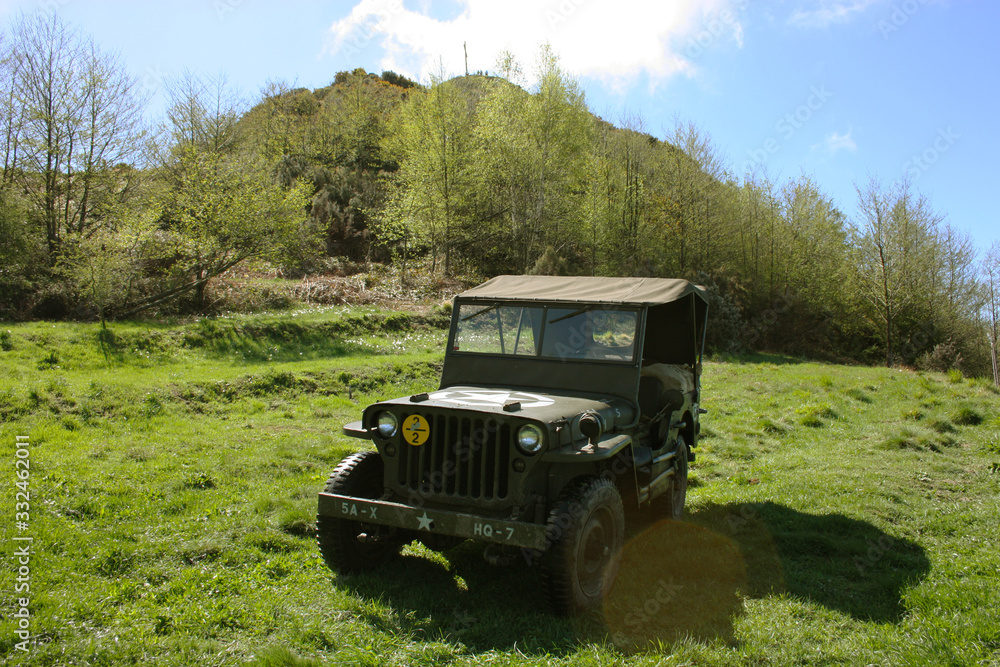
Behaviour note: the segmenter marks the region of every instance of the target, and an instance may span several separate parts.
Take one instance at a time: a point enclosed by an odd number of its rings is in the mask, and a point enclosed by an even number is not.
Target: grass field
[[[0,326],[0,419],[4,606],[0,630],[0,656],[5,665],[698,665],[713,664],[1000,665],[1000,395],[986,383],[936,374],[819,364],[769,356],[706,364],[704,434],[692,472],[688,520],[676,525],[637,521],[630,531],[619,580],[601,616],[569,622],[546,614],[536,572],[525,567],[492,569],[472,542],[440,556],[414,543],[394,569],[348,578],[332,575],[320,562],[312,534],[317,493],[336,461],[359,445],[338,433],[371,400],[435,387],[443,354],[445,316],[335,307],[319,311],[165,324],[116,324],[104,332],[97,325],[38,323]],[[18,564],[16,536],[33,538],[28,565]],[[21,652],[17,613],[26,613],[31,639]],[[17,492],[30,494],[29,507],[15,507]]]

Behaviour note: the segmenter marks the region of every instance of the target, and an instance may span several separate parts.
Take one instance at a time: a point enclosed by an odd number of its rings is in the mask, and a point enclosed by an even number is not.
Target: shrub
[[[952,417],[952,421],[957,424],[967,426],[975,426],[981,424],[983,421],[983,416],[975,410],[967,406],[962,406]]]
[[[777,435],[784,434],[788,429],[783,425],[767,417],[761,417],[758,421],[757,426],[765,433]],[[705,437],[703,433],[702,435],[703,439]]]
[[[694,280],[707,289],[709,325],[706,334],[706,348],[711,353],[721,353],[740,354],[746,352],[748,347],[743,339],[747,324],[736,294],[737,288],[723,281],[721,285],[716,279],[704,273],[699,273]]]
[[[872,403],[873,399],[863,390],[859,388],[853,388],[846,391],[845,394],[850,397],[860,402],[868,404]]]
[[[835,419],[839,416],[830,406],[828,404],[804,406],[795,410],[800,417],[799,423],[804,426],[812,428],[816,428],[824,426],[823,419]]]
[[[56,352],[52,351],[46,356],[39,360],[37,367],[40,370],[47,370],[57,368],[59,367],[60,359]]]
[[[948,419],[939,419],[931,422],[929,425],[933,430],[941,434],[953,433],[957,432],[954,426]]]
[[[184,480],[183,485],[185,488],[196,489],[211,489],[216,487],[216,484],[213,478],[205,472],[198,472],[188,475]]]
[[[948,372],[954,370],[959,371],[959,381],[961,378],[961,373],[963,358],[955,343],[950,339],[947,341],[936,345],[931,351],[924,354],[917,359],[917,367],[923,370],[928,370],[942,372]]]

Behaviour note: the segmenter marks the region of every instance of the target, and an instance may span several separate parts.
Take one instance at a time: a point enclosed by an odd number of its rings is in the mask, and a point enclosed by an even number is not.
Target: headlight
[[[543,432],[541,428],[534,424],[526,424],[519,429],[518,434],[518,445],[524,452],[530,454],[538,452],[542,448],[543,440]]]
[[[379,413],[377,420],[377,430],[380,436],[384,438],[390,438],[396,434],[398,426],[398,422],[397,418],[393,413],[386,411]]]

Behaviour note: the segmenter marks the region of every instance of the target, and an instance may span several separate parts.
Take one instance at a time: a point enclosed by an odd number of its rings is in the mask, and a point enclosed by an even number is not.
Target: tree
[[[334,156],[338,164],[351,166],[363,170],[382,169],[385,161],[384,148],[390,129],[392,113],[406,96],[405,90],[359,68],[344,76],[338,75],[337,82],[323,100],[323,118],[328,127],[335,132],[338,146]]]
[[[561,68],[558,59],[549,47],[540,50],[536,68],[536,86],[528,94],[517,83],[521,81],[520,67],[509,53],[503,57],[499,68],[505,79],[490,87],[477,109],[475,170],[477,231],[484,220],[504,230],[497,240],[505,249],[506,271],[527,272],[549,244],[557,251],[575,246],[584,237],[583,208],[593,121],[578,83]]]
[[[301,255],[301,248],[311,246],[317,236],[306,221],[307,186],[299,180],[286,188],[280,184],[273,161],[244,148],[238,122],[242,103],[237,93],[228,87],[225,75],[204,79],[187,72],[168,86],[169,100],[167,122],[160,135],[169,143],[161,148],[160,188],[153,201],[161,213],[158,223],[161,243],[170,247],[172,282],[134,305],[127,315],[194,291],[196,308],[206,307],[205,288],[211,279],[252,258],[279,261],[289,255]]]
[[[842,290],[846,244],[846,233],[844,229],[844,217],[832,202],[809,177],[803,176],[796,180],[789,180],[780,192],[783,234],[781,271],[778,286],[784,297],[794,295],[816,309],[838,309]]]
[[[468,188],[474,108],[457,80],[444,81],[442,71],[427,90],[412,93],[400,113],[394,148],[402,158],[398,180],[398,189],[395,195],[400,200],[389,209],[403,217],[392,224],[404,236],[413,235],[430,246],[435,269],[439,252],[443,254],[443,270],[446,275],[451,273],[458,200]]]
[[[166,123],[161,129],[161,142],[172,150],[182,153],[192,148],[221,154],[232,153],[239,147],[240,133],[239,120],[246,110],[246,103],[237,89],[231,86],[226,73],[220,72],[213,76],[204,76],[185,69],[181,74],[166,81],[166,89],[169,102],[166,113]],[[172,156],[161,151],[160,161],[169,164]]]
[[[987,334],[990,346],[991,361],[994,385],[1000,387],[1000,364],[998,364],[998,344],[1000,344],[1000,242],[994,242],[985,256],[983,263],[984,286],[986,297]]]
[[[24,16],[15,24],[13,43],[7,59],[14,64],[5,95],[15,103],[4,115],[5,141],[5,178],[18,178],[44,228],[51,262],[55,264],[65,235],[84,236],[102,224],[102,211],[129,196],[134,170],[115,170],[116,166],[136,162],[143,142],[142,111],[145,102],[137,84],[117,56],[102,53],[93,41],[66,24],[54,13]],[[20,107],[20,115],[11,110]]]
[[[0,174],[0,191],[10,188],[13,184],[17,168],[25,113],[25,108],[19,101],[18,80],[21,72],[20,53],[9,44],[5,34],[0,33],[0,101],[0,132],[2,132],[3,168]]]
[[[348,257],[356,261],[370,261],[373,248],[371,226],[373,215],[383,210],[389,176],[399,167],[391,137],[394,112],[409,94],[406,89],[360,69],[338,73],[333,85],[314,91],[295,89],[281,82],[270,82],[261,90],[261,99],[239,121],[242,142],[247,149],[273,163],[281,183],[289,185],[300,178],[312,182],[312,200],[309,207],[312,223],[326,230],[328,254]]]
[[[252,259],[279,261],[286,255],[315,240],[306,224],[305,206],[307,201],[306,184],[298,183],[290,189],[284,189],[275,182],[266,166],[253,162],[251,158],[229,159],[219,153],[187,147],[177,157],[174,185],[160,196],[162,212],[161,225],[169,235],[175,255],[173,269],[178,278],[177,284],[137,305],[133,312],[193,290],[197,308],[205,308],[205,288],[210,280],[242,262]]]
[[[675,217],[670,226],[674,232],[673,237],[679,264],[678,269],[681,274],[710,268],[714,260],[715,247],[719,242],[719,229],[713,223],[722,211],[717,204],[721,202],[721,180],[727,176],[723,157],[711,143],[710,137],[693,123],[676,120],[674,128],[666,135],[666,141],[674,148],[670,152],[666,172],[672,199],[676,203],[671,212]]]
[[[643,250],[649,246],[646,242],[650,236],[649,223],[657,199],[653,189],[653,138],[643,132],[642,119],[636,116],[625,118],[621,129],[605,124],[599,126],[591,157],[588,193],[591,201],[588,207],[592,272],[596,272],[598,251],[600,252],[604,269],[617,275],[637,275],[647,258]]]
[[[95,310],[103,328],[106,328],[106,321],[116,310],[120,311],[131,303],[144,277],[144,265],[152,261],[161,260],[172,250],[162,244],[162,238],[158,237],[156,224],[158,210],[130,211],[119,208],[110,215],[115,224],[104,226],[92,234],[67,245],[60,263],[61,271],[86,304]]]
[[[757,167],[753,172],[745,174],[742,185],[739,189],[734,223],[736,227],[732,236],[732,271],[745,282],[755,309],[762,310],[770,305],[777,292],[776,282],[778,250],[778,228],[780,221],[780,197],[774,180],[763,167]]]
[[[27,201],[13,188],[0,187],[0,319],[12,319],[22,317],[30,307],[33,295],[38,288],[36,283],[40,266],[45,264],[45,239],[39,227],[31,221]]]
[[[908,181],[901,182],[889,189],[872,177],[866,186],[857,186],[859,217],[853,229],[854,260],[856,284],[872,315],[881,324],[887,366],[892,366],[896,357],[895,340],[902,320],[924,291],[927,275],[926,262],[940,217],[932,211],[926,198],[914,194]]]

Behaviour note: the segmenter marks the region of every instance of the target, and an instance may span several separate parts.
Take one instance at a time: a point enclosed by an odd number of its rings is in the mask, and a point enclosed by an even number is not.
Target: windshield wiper
[[[592,306],[579,309],[568,314],[548,321],[549,324],[556,323],[579,315],[594,309],[595,307]]]
[[[496,309],[500,308],[500,304],[494,304],[474,313],[464,317],[459,320],[463,322]]]

